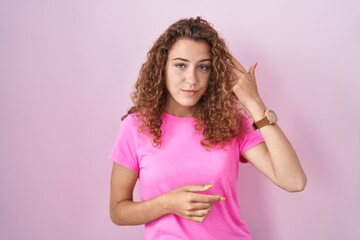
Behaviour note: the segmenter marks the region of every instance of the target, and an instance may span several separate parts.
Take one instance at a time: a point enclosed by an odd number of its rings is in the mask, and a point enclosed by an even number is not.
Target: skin
[[[178,188],[150,200],[141,202],[134,202],[132,197],[134,187],[139,174],[114,162],[112,171],[110,201],[110,215],[113,222],[118,225],[138,225],[147,223],[167,214],[174,214],[193,221],[202,222],[206,219],[214,204],[222,199],[221,196],[207,195],[206,191],[211,187],[203,185],[191,185]],[[179,39],[170,50],[166,66],[166,85],[169,93],[165,107],[165,111],[176,116],[189,117],[193,115],[197,103],[206,90],[210,75],[210,53],[208,45],[204,42],[185,39]],[[278,186],[290,192],[302,191],[306,184],[306,178],[294,149],[278,125],[267,125],[260,129],[265,141],[246,151],[243,155],[252,165]],[[241,104],[249,111],[255,121],[263,118],[266,107],[259,94],[257,88],[255,74],[256,64],[252,65],[248,72],[235,58],[231,59],[233,67],[233,75],[235,79],[233,90]]]
[[[166,64],[166,85],[169,92],[165,109],[165,111],[173,115],[185,117],[192,116],[197,103],[206,91],[210,76],[211,66],[211,57],[209,47],[205,42],[197,42],[187,39],[179,39],[173,46],[168,56],[168,60]]]

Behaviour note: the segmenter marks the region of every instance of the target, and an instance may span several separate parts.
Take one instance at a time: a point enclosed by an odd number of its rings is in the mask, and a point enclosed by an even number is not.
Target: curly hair
[[[211,72],[207,90],[197,104],[196,110],[194,114],[195,122],[195,129],[200,132],[202,131],[204,137],[200,144],[206,147],[224,146],[230,140],[238,135],[240,130],[243,116],[239,111],[239,105],[237,99],[232,90],[232,72],[231,55],[224,41],[210,23],[200,17],[195,18],[181,19],[173,24],[157,39],[147,55],[147,60],[142,66],[132,96],[133,105],[122,119],[124,119],[128,114],[135,113],[142,123],[139,129],[140,132],[145,132],[151,135],[153,139],[153,145],[158,147],[161,143],[161,137],[162,133],[161,128],[162,122],[161,117],[164,111],[168,92],[166,86],[165,69],[168,53],[175,42],[180,39],[190,39],[196,41],[205,41],[209,46],[211,57]]]

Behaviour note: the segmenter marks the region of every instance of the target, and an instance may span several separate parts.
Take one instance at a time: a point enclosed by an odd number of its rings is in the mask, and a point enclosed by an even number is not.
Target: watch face
[[[277,123],[278,119],[278,118],[275,112],[271,110],[268,110],[268,115],[267,113],[268,118],[271,123]]]

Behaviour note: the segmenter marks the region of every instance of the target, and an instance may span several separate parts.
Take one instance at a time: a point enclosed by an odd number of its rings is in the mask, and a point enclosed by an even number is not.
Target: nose
[[[186,83],[193,86],[194,85],[196,84],[197,80],[195,69],[193,69],[189,68],[185,77],[185,83]]]

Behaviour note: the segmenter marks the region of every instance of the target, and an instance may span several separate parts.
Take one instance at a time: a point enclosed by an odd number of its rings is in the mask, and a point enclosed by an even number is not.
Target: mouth
[[[181,91],[187,94],[191,95],[195,95],[198,91],[199,90],[191,90],[185,89],[181,89]]]
[[[197,90],[183,89],[181,89],[182,91],[187,92],[197,92]]]

